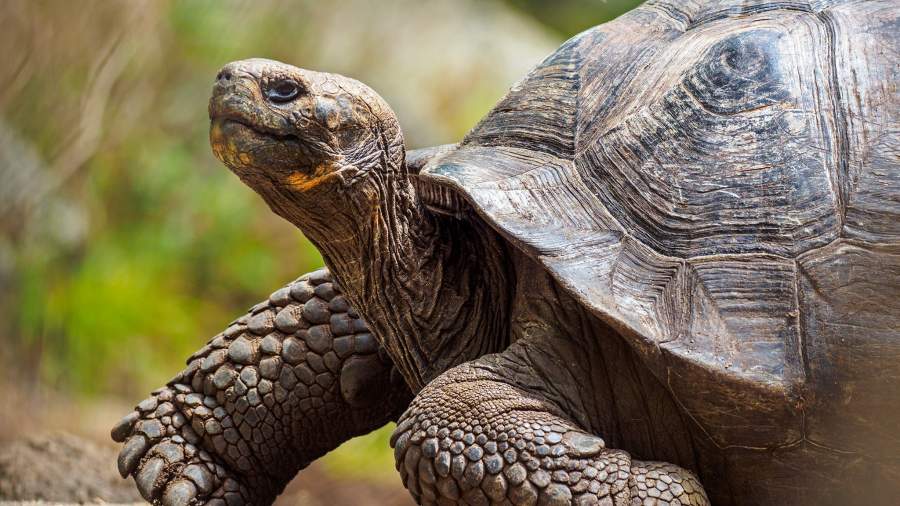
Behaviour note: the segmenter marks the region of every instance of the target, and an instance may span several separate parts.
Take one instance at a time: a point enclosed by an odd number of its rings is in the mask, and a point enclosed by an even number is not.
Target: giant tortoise
[[[113,428],[113,438],[126,442],[118,463],[149,501],[166,504],[269,504],[297,471],[349,438],[397,420],[392,444],[403,483],[421,504],[899,504],[900,500],[900,103],[900,9],[895,1],[655,1],[571,39],[525,76],[459,144],[407,152],[397,118],[375,91],[352,79],[258,59],[230,63],[218,74],[209,106],[212,147],[217,157],[320,249],[328,269],[306,275],[272,294],[189,359],[188,367]]]

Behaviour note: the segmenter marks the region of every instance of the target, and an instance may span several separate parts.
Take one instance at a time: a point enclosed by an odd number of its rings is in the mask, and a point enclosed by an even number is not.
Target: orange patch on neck
[[[298,172],[294,172],[287,176],[286,180],[289,185],[293,188],[300,191],[306,191],[318,185],[326,180],[329,176],[333,174],[332,167],[327,164],[318,164],[310,174]]]

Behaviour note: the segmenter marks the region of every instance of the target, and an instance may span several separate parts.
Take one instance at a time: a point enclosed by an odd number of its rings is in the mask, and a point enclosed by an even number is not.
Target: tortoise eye
[[[266,98],[274,103],[284,103],[292,101],[300,95],[301,89],[300,85],[294,81],[290,80],[279,80],[272,83],[265,91]]]

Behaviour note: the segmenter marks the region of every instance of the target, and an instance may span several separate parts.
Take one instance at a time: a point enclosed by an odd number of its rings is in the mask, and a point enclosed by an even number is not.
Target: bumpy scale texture
[[[478,361],[451,369],[420,392],[401,419],[392,439],[397,465],[407,488],[421,504],[434,504],[597,505],[630,504],[709,505],[697,477],[673,464],[633,461],[627,452],[606,448],[603,439],[586,433],[553,412],[554,408],[539,398],[505,382],[503,378],[478,368]]]
[[[234,322],[189,359],[187,368],[141,403],[113,429],[113,438],[127,443],[119,456],[119,471],[124,477],[132,473],[143,497],[157,504],[186,504],[193,500],[207,500],[214,505],[270,502],[296,471],[352,435],[364,433],[386,422],[405,402],[403,388],[391,383],[392,368],[363,321],[351,310],[327,271],[321,270],[303,277],[276,292]]]

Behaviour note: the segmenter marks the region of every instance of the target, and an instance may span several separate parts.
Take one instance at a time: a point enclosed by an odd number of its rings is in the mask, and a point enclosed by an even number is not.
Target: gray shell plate
[[[716,445],[767,448],[807,441],[835,450],[888,456],[900,454],[900,412],[884,413],[883,405],[900,406],[900,241],[900,104],[895,84],[900,81],[900,14],[895,2],[653,2],[575,37],[531,71],[467,136],[458,149],[429,163],[420,177],[458,195],[511,242],[542,263],[562,285],[594,313],[618,329]]]

